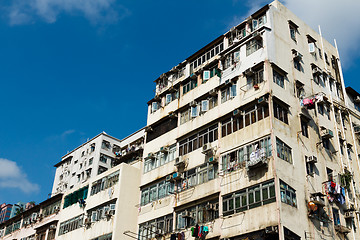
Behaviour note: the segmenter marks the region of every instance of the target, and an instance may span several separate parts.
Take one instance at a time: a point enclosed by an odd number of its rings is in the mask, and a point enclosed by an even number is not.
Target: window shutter
[[[205,70],[204,72],[203,70],[203,80],[207,80],[210,79],[210,71],[209,70]]]
[[[236,96],[236,84],[235,84],[231,86],[230,93],[230,97],[232,98]]]
[[[238,52],[234,52],[234,62],[239,62],[240,60],[240,51],[236,51]]]
[[[309,52],[311,53],[315,53],[315,43],[314,44],[313,42],[308,44],[309,46]]]
[[[191,117],[194,118],[198,116],[198,106],[193,106],[195,107],[191,107]]]
[[[204,112],[208,111],[209,109],[209,100],[202,100],[201,105],[201,111]]]
[[[154,111],[158,110],[158,102],[152,102],[152,112],[156,112]]]
[[[170,103],[172,100],[172,94],[166,94],[166,104]]]
[[[258,20],[253,20],[253,30],[256,30],[258,27]]]

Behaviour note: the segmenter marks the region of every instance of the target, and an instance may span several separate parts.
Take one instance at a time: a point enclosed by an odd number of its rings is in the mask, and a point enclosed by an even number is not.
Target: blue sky
[[[243,1],[235,0],[218,1],[210,0],[186,1],[74,0],[5,0],[0,3],[0,70],[0,110],[0,202],[13,203],[20,201],[44,201],[51,191],[55,170],[53,166],[67,152],[103,131],[117,138],[123,138],[146,125],[147,101],[153,97],[155,85],[153,82],[160,74],[169,70],[206,44],[240,22],[259,7],[271,1]],[[339,6],[327,4],[323,10],[307,8],[314,2],[309,0],[300,1],[286,0],[286,5],[312,26],[322,25],[322,30],[329,40],[337,39],[342,60],[346,84],[360,91],[357,79],[357,68],[360,64],[359,49],[353,42],[359,42],[360,36],[353,28],[339,27],[331,14],[339,14]],[[359,9],[360,5],[349,0],[344,0],[341,7],[345,10]],[[360,26],[356,13],[344,15],[346,22],[351,21],[356,26]],[[328,3],[328,0],[319,0],[319,2]]]

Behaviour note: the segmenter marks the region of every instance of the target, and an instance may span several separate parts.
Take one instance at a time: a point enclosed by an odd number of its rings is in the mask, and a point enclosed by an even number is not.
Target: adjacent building
[[[0,239],[7,240],[12,240],[16,239],[21,240],[52,240],[56,239],[55,234],[57,228],[61,203],[63,195],[62,194],[58,194],[44,201],[39,204],[32,207],[20,213],[8,220],[0,224]]]
[[[338,50],[316,31],[312,29],[279,2],[275,1],[260,9],[241,23],[220,36],[157,79],[155,97],[148,102],[148,113],[141,184],[138,239],[176,239],[182,236],[186,239],[237,240],[243,239],[359,239],[359,139],[360,95],[351,88],[345,88]]]
[[[0,223],[1,223],[9,219],[11,214],[12,204],[8,204],[4,203],[2,205],[1,203],[0,210]]]

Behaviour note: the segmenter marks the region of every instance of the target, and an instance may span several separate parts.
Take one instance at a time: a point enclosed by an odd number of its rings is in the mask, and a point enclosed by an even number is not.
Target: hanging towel
[[[206,226],[204,226],[203,229],[204,232],[209,232],[209,228]]]
[[[171,234],[170,240],[176,240],[177,236],[176,234]]]
[[[194,236],[195,229],[196,228],[192,227],[191,228],[192,235],[190,236],[195,237],[197,236],[195,234]]]
[[[181,240],[185,240],[185,233],[183,232],[181,232]]]

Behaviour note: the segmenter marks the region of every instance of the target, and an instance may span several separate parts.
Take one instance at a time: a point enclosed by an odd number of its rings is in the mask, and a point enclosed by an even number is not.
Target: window
[[[315,166],[314,162],[306,162],[306,169],[307,175],[313,176],[315,173]],[[309,157],[305,156],[306,159]]]
[[[258,69],[254,70],[253,74],[251,74],[247,75],[247,89],[250,89],[254,87],[258,87],[258,85],[264,81],[263,71],[263,67],[260,68],[262,69]]]
[[[298,71],[302,71],[302,69],[300,59],[296,58],[294,58],[293,61],[294,64],[294,68],[298,70]]]
[[[255,52],[261,48],[262,48],[263,44],[262,42],[262,38],[254,39],[256,38],[252,39],[248,42],[247,41],[246,48],[246,56],[248,56]]]
[[[107,219],[108,215],[107,214],[115,215],[116,204],[116,200],[112,200],[111,202],[108,202],[104,204],[99,205],[90,209],[91,210],[87,210],[87,216],[90,220],[91,218],[91,222],[95,222],[99,221],[103,219]]]
[[[111,187],[115,185],[118,182],[119,178],[119,171],[117,171],[113,173],[96,181],[92,183],[91,190],[90,196],[91,194],[91,196],[101,191]]]
[[[212,126],[195,134],[190,137],[180,141],[179,146],[179,156],[181,156],[193,151],[201,147],[206,143],[210,143],[217,140],[218,138],[218,125],[216,124]]]
[[[98,175],[103,173],[104,172],[108,170],[106,167],[100,166],[99,165],[98,171]]]
[[[296,83],[296,94],[297,98],[302,99],[306,96],[305,95],[304,84],[297,80]]]
[[[288,185],[284,182],[280,180],[280,186],[281,200],[282,202],[292,206],[295,207],[297,207],[296,195],[295,190]]]
[[[176,145],[175,143],[174,145],[170,146],[167,151],[164,151],[155,153],[155,157],[153,158],[145,158],[144,163],[144,173],[148,172],[163,165],[172,161],[175,159]]]
[[[273,81],[278,85],[283,88],[284,88],[284,76],[278,72],[274,69],[273,70]]]
[[[65,196],[64,200],[64,204],[63,208],[65,208],[74,204],[79,203],[77,202],[81,199],[86,199],[88,194],[88,186],[86,186],[66,196]]]
[[[334,225],[336,226],[340,225],[340,221],[339,210],[335,208],[332,208],[333,213],[333,217]]]
[[[193,106],[189,109],[191,109],[191,118],[195,118],[195,117],[199,116],[199,110],[200,106],[198,105],[194,106]]]
[[[187,109],[183,111],[180,113],[180,124],[183,124],[189,121],[190,119],[190,109]]]
[[[221,103],[223,103],[235,97],[236,95],[236,84],[233,84],[228,87],[227,87],[221,91]]]
[[[219,218],[219,212],[218,207],[219,205],[218,200],[209,200],[211,201],[204,202],[194,206],[189,207],[183,210],[176,211],[177,222],[176,223],[176,229],[180,230],[181,229],[189,228],[190,226],[194,226],[197,224],[204,224]]]
[[[328,181],[333,181],[333,170],[329,168],[326,168],[327,175]]]
[[[256,19],[253,19],[252,29],[253,31],[259,28],[265,24],[266,24],[267,21],[266,14],[265,14],[260,17]]]
[[[221,42],[216,45],[215,45],[197,58],[190,64],[190,73],[193,73],[195,69],[204,63],[220,53],[224,49],[223,42]]]
[[[70,219],[64,222],[60,223],[59,232],[59,236],[67,233],[82,227],[83,225],[83,221],[84,215],[82,214],[78,216]]]
[[[177,182],[177,190],[178,192],[183,191],[191,187],[207,182],[216,178],[217,174],[218,168],[216,164],[206,163],[194,168],[184,172],[184,177],[181,181]]]
[[[141,240],[146,240],[154,238],[157,231],[160,231],[165,234],[173,232],[173,216],[174,215],[170,214],[141,224],[139,224],[139,234],[138,239]]]
[[[319,103],[318,106],[318,112],[320,115],[324,115],[324,105]]]
[[[246,144],[237,149],[230,152],[226,153],[221,156],[222,162],[222,170],[225,172],[230,172],[241,168],[245,166],[245,162],[250,160],[250,154],[258,149],[262,149],[265,153],[265,157],[269,157],[272,155],[271,152],[271,140],[270,136],[265,136],[267,137],[264,137],[259,140],[249,143]]]
[[[93,158],[90,158],[89,161],[89,165],[92,165],[93,162]]]
[[[92,239],[90,240],[111,240],[112,238],[112,233],[108,233],[110,234],[106,234]]]
[[[103,142],[102,140],[102,149],[109,150],[111,146],[110,143],[110,142],[104,140]]]
[[[178,99],[179,95],[179,92],[178,91],[174,91],[176,92],[169,93],[165,95],[165,105],[167,105],[171,102],[176,99]]]
[[[193,89],[197,87],[197,79],[193,79],[189,81],[183,85],[183,94],[185,94]]]
[[[43,216],[44,217],[48,216],[54,213],[58,210],[60,209],[61,201],[62,200],[58,201],[47,206],[43,208],[42,212]]]
[[[245,110],[241,112],[236,116],[229,117],[228,119],[222,121],[221,125],[221,131],[222,137],[224,137],[234,132],[252,124],[265,118],[269,116],[269,111],[268,104],[256,104],[258,105],[253,105],[249,107]]]
[[[291,24],[289,25],[290,35],[291,39],[293,39],[296,43],[296,36],[297,30],[297,26]]]
[[[301,129],[302,135],[308,138],[309,137],[308,130],[308,121],[304,120],[306,119],[301,118]]]
[[[330,142],[329,138],[322,138],[322,144],[325,149],[330,150]]]
[[[172,182],[167,181],[163,180],[163,181],[153,184],[148,187],[142,189],[141,192],[141,201],[140,203],[142,206],[154,201],[165,197],[173,193],[174,189],[174,183]]]
[[[160,103],[158,102],[152,102],[151,107],[151,113],[152,113],[156,111],[160,108]]]
[[[280,105],[276,102],[274,101],[273,103],[274,117],[283,122],[287,124],[288,124],[288,107],[283,107],[285,106]]]
[[[237,192],[227,195],[223,196],[223,215],[226,216],[239,212],[245,211],[249,209],[275,202],[276,199],[275,194],[275,190],[274,181],[272,181],[263,183],[247,188],[241,190]]]
[[[278,138],[276,138],[277,156],[282,159],[290,163],[292,163],[292,157],[291,148],[288,146]]]

